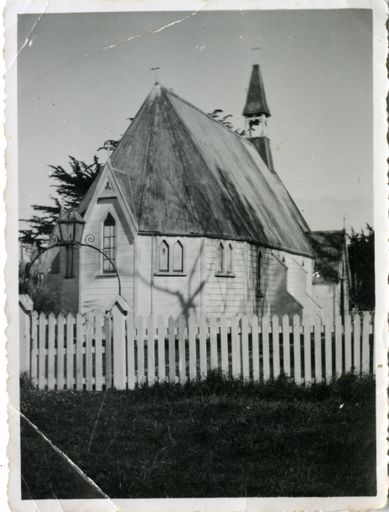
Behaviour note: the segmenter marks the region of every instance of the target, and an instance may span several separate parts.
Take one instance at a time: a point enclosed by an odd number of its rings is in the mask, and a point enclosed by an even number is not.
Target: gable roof
[[[264,85],[260,68],[258,64],[254,64],[252,70],[247,97],[246,103],[243,111],[243,115],[248,117],[255,116],[259,116],[263,114],[268,117],[270,117],[270,110],[268,106],[266,98]]]
[[[139,232],[184,235],[205,235],[211,237],[244,240],[271,247],[312,256],[312,250],[304,232],[309,229],[304,219],[277,175],[268,169],[253,145],[248,141],[165,88],[156,83],[110,158],[111,169],[137,222]],[[84,209],[88,201],[83,201]]]
[[[314,282],[337,282],[341,276],[340,275],[342,260],[346,250],[345,231],[343,230],[334,230],[332,231],[313,231],[306,234],[308,236],[315,254],[315,265],[314,269],[317,274],[314,278]]]

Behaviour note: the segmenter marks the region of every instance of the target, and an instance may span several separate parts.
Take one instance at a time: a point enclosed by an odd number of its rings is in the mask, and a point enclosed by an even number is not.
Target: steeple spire
[[[243,116],[247,118],[256,117],[263,115],[270,118],[270,111],[267,103],[263,81],[259,65],[254,63],[252,70],[246,103],[243,112]]]
[[[267,136],[267,119],[271,116],[265,93],[264,85],[259,64],[254,64],[252,70],[246,102],[242,115],[246,118],[246,131],[248,134],[248,140],[254,145],[271,172],[275,172],[273,162],[269,138]],[[255,127],[258,127],[255,134],[253,134]]]

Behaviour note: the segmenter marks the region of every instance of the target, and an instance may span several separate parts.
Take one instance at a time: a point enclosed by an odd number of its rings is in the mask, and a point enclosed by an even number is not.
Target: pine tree
[[[55,203],[51,205],[32,205],[33,210],[37,213],[26,219],[20,219],[29,224],[28,228],[20,230],[20,235],[19,240],[25,243],[36,244],[37,248],[45,245],[51,233],[56,220],[62,208],[76,208],[86,193],[96,177],[102,168],[97,156],[93,156],[93,161],[90,165],[71,156],[69,158],[69,169],[59,166],[49,165],[52,171],[50,178],[55,182],[51,185],[55,190],[55,194],[49,198]],[[101,149],[111,150],[116,146],[118,142],[109,140],[105,142]]]
[[[351,276],[351,290],[352,300],[355,306],[360,310],[373,310],[375,305],[375,279],[374,256],[374,230],[368,223],[366,227],[366,232],[362,229],[360,234],[352,230],[348,247]]]

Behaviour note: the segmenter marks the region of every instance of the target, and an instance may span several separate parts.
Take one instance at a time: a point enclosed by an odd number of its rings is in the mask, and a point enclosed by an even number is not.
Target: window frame
[[[169,273],[170,265],[170,246],[166,239],[163,239],[159,242],[158,246],[157,259],[157,272],[160,273]],[[161,268],[161,250],[164,246],[165,247],[167,251],[167,261],[166,268]]]
[[[232,242],[227,242],[219,241],[216,250],[216,270],[215,275],[216,277],[231,278],[235,278],[234,267],[234,247]],[[230,259],[228,267],[227,266],[228,261],[227,256],[229,254]]]
[[[186,276],[186,249],[185,244],[181,237],[168,237],[156,237],[156,241],[153,241],[154,253],[154,276]],[[182,270],[174,270],[174,252],[176,244],[179,244],[182,250]],[[168,263],[167,270],[161,269],[160,262],[160,248],[163,243],[165,243],[168,249]]]
[[[182,243],[178,238],[174,243],[173,246],[172,254],[171,271],[175,274],[183,273],[184,271],[184,247]],[[180,269],[176,269],[175,266],[176,261],[175,260],[175,253],[176,247],[180,247],[180,254],[181,264]]]
[[[226,254],[227,258],[225,256],[225,262],[226,266],[225,270],[227,274],[233,274],[234,272],[234,253],[232,243],[228,243],[227,250]]]
[[[100,243],[101,251],[106,255],[106,249],[110,250],[107,254],[111,259],[116,267],[117,257],[117,219],[113,212],[109,209],[105,214],[102,219],[101,224],[101,245]],[[105,276],[115,275],[115,271],[110,262],[101,254],[101,262],[100,266],[101,274]],[[108,226],[113,226],[113,236],[105,236],[106,221],[109,215],[112,219],[114,223]],[[113,246],[105,247],[105,238],[113,239]],[[105,270],[105,265],[109,265],[109,270]]]

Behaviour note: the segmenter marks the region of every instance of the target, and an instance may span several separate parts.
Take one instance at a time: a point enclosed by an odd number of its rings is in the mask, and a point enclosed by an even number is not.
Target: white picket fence
[[[138,385],[171,382],[184,384],[188,379],[205,378],[211,369],[220,369],[227,375],[246,380],[263,381],[278,377],[282,373],[291,378],[298,384],[329,381],[347,372],[366,374],[374,372],[374,351],[372,317],[369,313],[346,315],[343,322],[339,316],[336,321],[305,318],[301,321],[299,316],[270,317],[212,318],[180,318],[176,322],[171,316],[166,324],[160,317],[155,324],[152,318],[144,319],[140,316],[135,323],[116,305],[108,315],[97,311],[84,315],[45,315],[20,307],[21,372],[27,372],[38,389],[59,390],[99,390],[111,387],[119,389],[133,389]]]

